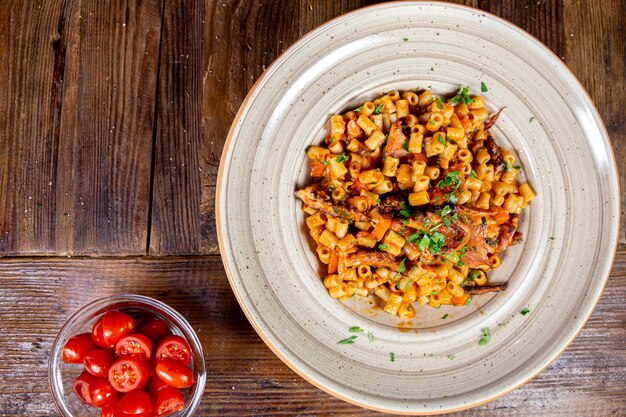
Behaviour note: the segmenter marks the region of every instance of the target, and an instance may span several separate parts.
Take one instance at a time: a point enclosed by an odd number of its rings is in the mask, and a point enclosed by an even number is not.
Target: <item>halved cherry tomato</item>
[[[115,354],[108,350],[99,349],[95,349],[85,356],[86,357],[82,360],[86,370],[93,375],[97,377],[102,377],[106,378],[111,365],[115,362],[117,358]]]
[[[120,357],[129,355],[137,358],[145,362],[149,360],[152,354],[152,344],[149,338],[142,334],[136,333],[124,337],[118,341],[115,347],[115,354]]]
[[[195,381],[191,369],[181,363],[181,362],[166,358],[157,362],[156,372],[157,376],[170,385],[177,388],[185,388],[191,386]]]
[[[102,407],[116,400],[119,394],[111,385],[107,378],[95,378],[89,385],[89,392],[90,398],[93,404],[97,407]]]
[[[62,356],[63,362],[68,363],[75,363],[73,364],[83,363],[84,357],[97,347],[93,341],[90,333],[84,333],[72,337],[67,341],[63,349]]]
[[[90,386],[97,378],[86,371],[83,371],[75,381],[73,387],[74,391],[81,402],[82,402],[90,406],[95,406],[90,396]]]
[[[191,351],[189,346],[185,339],[178,335],[174,335],[166,338],[162,341],[157,350],[156,355],[157,361],[167,358],[175,360],[187,365],[188,365],[191,359]]]
[[[152,401],[149,394],[145,391],[140,389],[136,389],[127,393],[121,397],[117,405],[119,411],[129,415],[152,414]]]
[[[148,370],[146,364],[137,358],[129,357],[123,357],[114,362],[110,369],[109,368],[108,378],[113,387],[118,391],[123,392],[128,392],[135,389],[143,387],[147,383],[148,377]]]
[[[158,417],[168,416],[169,415],[184,408],[184,402],[182,394],[179,389],[169,386],[160,390],[155,394],[153,394],[153,413]]]
[[[126,314],[118,311],[109,311],[105,313],[101,319],[102,333],[102,337],[108,348],[113,348],[118,341],[125,336],[134,333],[135,325],[133,318]]]
[[[168,325],[164,322],[160,320],[156,319],[151,319],[140,326],[137,332],[146,335],[151,341],[153,346],[157,346],[168,336],[172,334],[171,330]]]
[[[169,385],[159,377],[156,375],[152,377],[151,377],[148,385],[150,394],[154,397],[155,394],[163,388],[168,387],[169,387]]]

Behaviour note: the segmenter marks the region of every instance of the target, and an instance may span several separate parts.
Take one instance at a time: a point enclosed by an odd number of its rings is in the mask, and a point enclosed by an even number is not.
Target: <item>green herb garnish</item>
[[[401,210],[399,211],[399,215],[405,218],[408,218],[411,214],[407,205],[405,201],[401,201],[400,204]]]
[[[378,245],[378,249],[384,251],[388,248],[388,245],[384,243],[382,243]]]
[[[481,92],[483,92],[483,93],[488,91],[487,85],[483,82],[481,82]]]
[[[395,356],[393,352],[390,352],[389,354],[390,360],[391,362],[395,362]]]
[[[405,42],[407,42],[409,39],[406,37],[404,37],[403,40]]]
[[[448,359],[453,360],[455,359],[455,355],[451,354],[449,354],[447,355]]]
[[[355,112],[361,112],[363,106],[362,105],[358,107],[353,110]]]
[[[348,338],[338,341],[337,344],[354,344],[354,342],[357,338],[356,334]]]
[[[445,139],[440,135],[438,137],[438,142],[445,146],[447,146]]]
[[[523,308],[525,309],[522,309],[520,313],[524,316],[527,316],[530,312],[531,311],[527,308]]]
[[[364,331],[358,326],[353,326],[349,328],[349,332],[354,333],[359,333]]]
[[[437,97],[436,99],[438,108],[441,109],[443,109],[444,108],[443,103],[443,99],[441,97]]]
[[[449,214],[452,210],[452,208],[448,205],[447,205],[443,207],[441,211],[441,216],[445,216]]]
[[[373,113],[375,115],[377,115],[381,113],[383,109],[383,105],[376,105]]]
[[[447,319],[449,316],[449,314],[445,314],[445,315],[440,318],[442,319]]]
[[[344,154],[342,154],[336,158],[336,162],[339,163],[341,163],[348,160],[350,158]]]
[[[419,239],[420,235],[420,233],[415,233],[407,237],[406,241],[409,242],[413,242]]]
[[[398,274],[396,275],[400,275],[405,272],[405,262],[407,259],[408,258],[404,258],[400,263],[398,270]]]
[[[308,145],[305,149],[305,153],[309,153],[308,152],[313,145]]]
[[[513,168],[510,161],[508,159],[504,161],[505,163],[506,168],[507,172],[513,171],[512,170]]]
[[[536,118],[535,116],[531,116],[529,119],[529,123],[532,123]]]
[[[429,247],[431,240],[430,242],[430,237],[426,234],[425,233],[422,239],[419,243],[418,245],[418,249],[423,252],[424,251]]]
[[[368,332],[368,339],[370,343],[373,343],[375,339],[373,334],[372,332]]]
[[[452,98],[451,101],[452,104],[455,105],[462,101],[467,105],[469,105],[473,103],[473,101],[469,95],[469,88],[467,87],[464,87],[460,88],[459,93]]]
[[[479,345],[483,346],[489,343],[491,334],[490,331],[491,330],[487,327],[486,327],[482,329],[482,335],[479,341]]]

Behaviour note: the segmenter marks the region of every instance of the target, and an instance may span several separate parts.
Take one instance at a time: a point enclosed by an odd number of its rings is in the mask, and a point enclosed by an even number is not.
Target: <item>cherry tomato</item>
[[[97,377],[102,377],[106,378],[111,365],[115,362],[117,358],[114,353],[108,350],[99,349],[95,349],[85,356],[83,363],[87,371],[93,375]]]
[[[145,362],[146,362],[150,359],[152,352],[152,344],[149,338],[142,334],[137,333],[126,336],[119,340],[115,346],[115,353],[120,357],[129,355],[137,358]]]
[[[185,339],[177,335],[173,335],[164,339],[159,346],[156,352],[156,359],[159,361],[165,358],[169,358],[180,362],[187,366],[191,359],[191,350]]]
[[[102,408],[100,415],[100,417],[121,417],[121,414],[118,412],[117,407],[117,402],[113,401]]]
[[[191,386],[195,382],[193,374],[191,370],[180,362],[168,358],[157,361],[156,373],[163,381],[172,386],[178,388],[185,388]]]
[[[107,378],[95,378],[89,385],[89,392],[90,398],[93,404],[97,407],[102,407],[116,400],[118,396],[118,392],[114,389],[110,383]]]
[[[147,383],[148,377],[148,370],[146,364],[137,358],[129,357],[123,357],[114,362],[110,369],[109,368],[108,378],[113,387],[118,391],[123,392],[128,392],[135,389],[143,387]]]
[[[74,391],[81,402],[82,402],[90,406],[95,406],[90,396],[90,386],[97,378],[90,374],[86,371],[83,371],[75,381],[73,387]]]
[[[91,334],[87,333],[83,333],[72,337],[67,341],[63,349],[62,356],[63,362],[68,363],[75,363],[73,364],[83,363],[83,359],[88,353],[97,348],[92,339]]]
[[[100,347],[106,349],[110,349],[114,346],[109,346],[107,342],[105,341],[103,332],[102,323],[102,318],[100,318],[94,325],[92,329],[92,339],[95,344]]]
[[[153,413],[158,417],[167,416],[177,411],[181,411],[184,407],[184,402],[182,394],[179,389],[169,386],[160,390],[155,394],[153,394]]]
[[[120,412],[135,416],[141,414],[152,414],[152,400],[147,392],[140,389],[136,389],[127,393],[121,397],[117,405]]]
[[[101,317],[102,335],[103,339],[109,348],[113,348],[118,341],[125,336],[133,333],[135,326],[133,318],[126,314],[118,311],[109,311]]]
[[[159,377],[156,375],[152,377],[151,377],[148,385],[150,394],[154,397],[155,394],[163,388],[168,387],[169,387],[169,385]]]
[[[164,322],[160,320],[156,319],[151,319],[139,327],[138,332],[143,334],[147,336],[151,341],[153,346],[158,346],[165,337],[171,335],[171,331],[168,325]]]

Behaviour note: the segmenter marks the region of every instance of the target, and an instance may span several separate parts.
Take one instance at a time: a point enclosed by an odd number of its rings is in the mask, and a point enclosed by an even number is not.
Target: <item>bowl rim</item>
[[[570,339],[544,364],[533,374],[510,388],[481,400],[453,408],[429,411],[401,410],[377,406],[360,401],[337,392],[312,378],[287,357],[282,352],[264,333],[245,304],[244,299],[235,282],[235,274],[231,269],[226,254],[221,205],[224,182],[224,170],[234,136],[242,116],[250,101],[259,88],[272,73],[274,68],[282,64],[293,51],[339,21],[351,16],[368,11],[406,5],[426,5],[460,9],[468,12],[477,13],[493,18],[513,30],[521,34],[553,58],[558,65],[567,72],[588,101],[590,108],[597,116],[598,126],[607,138],[609,153],[613,161],[612,167],[618,195],[621,191],[615,154],[609,134],[593,100],[577,77],[557,55],[533,35],[511,22],[492,13],[469,6],[441,1],[417,0],[392,1],[358,8],[335,17],[319,25],[297,40],[281,53],[259,77],[250,89],[235,115],[223,147],[218,171],[215,203],[217,236],[221,259],[230,285],[241,309],[256,332],[277,357],[292,370],[314,386],[335,397],[357,406],[381,412],[402,415],[440,415],[473,408],[495,400],[513,391],[527,383],[556,361],[556,360],[578,336],[595,310],[607,284],[618,247],[618,236],[621,218],[618,214],[616,227],[611,236],[614,243],[610,262],[604,275],[600,290],[590,309]]]
[[[55,407],[61,416],[65,415],[59,406],[59,402],[64,402],[64,395],[56,388],[55,377],[55,350],[62,350],[59,345],[61,335],[71,326],[84,311],[97,305],[101,304],[101,308],[106,308],[114,304],[126,302],[136,302],[146,305],[154,306],[170,315],[180,324],[184,331],[190,335],[192,344],[198,347],[196,352],[203,371],[199,373],[194,365],[196,379],[195,384],[196,390],[190,401],[192,405],[188,411],[193,415],[200,403],[204,394],[206,383],[206,364],[202,344],[196,332],[186,318],[176,310],[167,304],[157,299],[139,294],[123,293],[99,298],[88,303],[82,306],[69,316],[57,333],[51,345],[47,366],[49,391],[52,395],[52,399]],[[57,364],[61,359],[56,359]]]

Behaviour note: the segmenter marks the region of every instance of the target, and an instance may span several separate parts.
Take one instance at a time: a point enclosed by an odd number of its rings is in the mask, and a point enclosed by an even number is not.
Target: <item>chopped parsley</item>
[[[451,222],[450,218],[446,217],[445,216],[442,220],[444,225],[447,227],[450,227],[451,223]]]
[[[468,176],[473,178],[477,178],[477,175],[475,171],[473,170],[471,170],[469,174],[468,175]]]
[[[456,171],[447,172],[443,179],[438,182],[437,186],[441,189],[445,188],[446,186],[450,186],[454,188],[455,190],[460,186],[461,182],[461,181],[458,177],[458,172]]]
[[[409,39],[406,37],[404,37],[403,40],[405,42],[407,42]]]
[[[375,115],[377,115],[381,113],[383,109],[383,105],[376,105],[373,113]]]
[[[309,153],[308,152],[313,145],[308,145],[305,149],[305,153]]]
[[[516,166],[515,169],[519,170],[517,171],[522,171],[522,166],[520,165]]]
[[[481,92],[483,92],[483,93],[488,91],[487,85],[483,82],[481,80]]]
[[[430,70],[434,72],[434,67],[431,67]],[[429,87],[430,89],[430,86]]]
[[[491,334],[490,329],[491,328],[486,327],[482,329],[482,335],[479,341],[479,345],[483,346],[489,343]]]
[[[350,158],[344,154],[342,154],[336,158],[336,162],[339,163],[341,163],[348,160]]]
[[[436,124],[434,120],[430,120],[430,122],[429,122],[431,126],[435,126],[435,124]]]
[[[477,270],[473,270],[471,271],[470,271],[466,278],[461,284],[461,286],[465,286],[469,284],[479,277],[481,275],[480,274]]]
[[[462,101],[463,101],[464,104],[469,105],[473,103],[473,101],[469,95],[469,88],[467,87],[464,87],[460,88],[459,93],[452,98],[451,101],[452,104],[455,105]]]
[[[401,209],[399,212],[400,216],[405,217],[403,218],[408,218],[411,214],[407,205],[405,201],[401,201],[403,202],[400,202]]]
[[[447,356],[449,360],[453,360],[455,359],[455,355],[451,354],[448,354]]]
[[[445,216],[449,214],[452,210],[452,208],[448,205],[447,205],[443,207],[441,211],[441,216]]]
[[[358,326],[353,326],[349,328],[349,332],[354,333],[359,333],[364,331]]]
[[[532,123],[536,118],[535,116],[531,116],[529,119],[529,123]]]
[[[551,236],[550,235],[549,240],[555,240],[555,237]]]
[[[441,136],[443,135],[439,135],[438,138],[438,142],[445,146],[447,146],[446,140]]]
[[[384,251],[388,248],[388,245],[384,243],[382,243],[378,245],[378,249]]]
[[[441,97],[437,97],[436,99],[438,108],[442,110],[444,109],[443,103],[443,99]]]
[[[407,258],[404,258],[400,263],[398,270],[398,274],[396,275],[400,275],[405,272],[405,262]]]
[[[466,306],[470,304],[471,302],[471,297],[468,297],[465,303]]]
[[[354,342],[357,338],[356,334],[348,338],[338,341],[337,344],[354,344]]]
[[[430,238],[427,234],[424,234],[422,239],[421,240],[418,244],[418,249],[423,252],[424,251],[429,247],[430,243],[431,243]]]
[[[370,343],[373,343],[375,339],[373,334],[372,332],[368,332],[368,339]]]
[[[419,239],[420,237],[420,233],[415,233],[407,237],[406,241],[409,242],[413,242]]]
[[[440,318],[442,319],[447,319],[449,316],[449,314],[445,314],[445,315]]]
[[[507,172],[513,171],[512,170],[513,168],[510,161],[507,159],[503,162],[505,162],[505,164]]]
[[[531,311],[527,308],[525,308],[521,310],[520,314],[524,315],[522,316],[527,316],[530,312]]]
[[[363,106],[362,105],[358,107],[353,110],[355,112],[361,112]]]
[[[389,353],[390,360],[391,362],[395,362],[395,354],[392,352]]]
[[[431,236],[430,238],[431,242],[430,247],[431,254],[435,255],[439,253],[445,243],[445,236],[442,234],[438,232],[434,232]]]
[[[458,202],[458,197],[456,194],[456,189],[445,195],[446,200],[453,204],[459,203]]]

